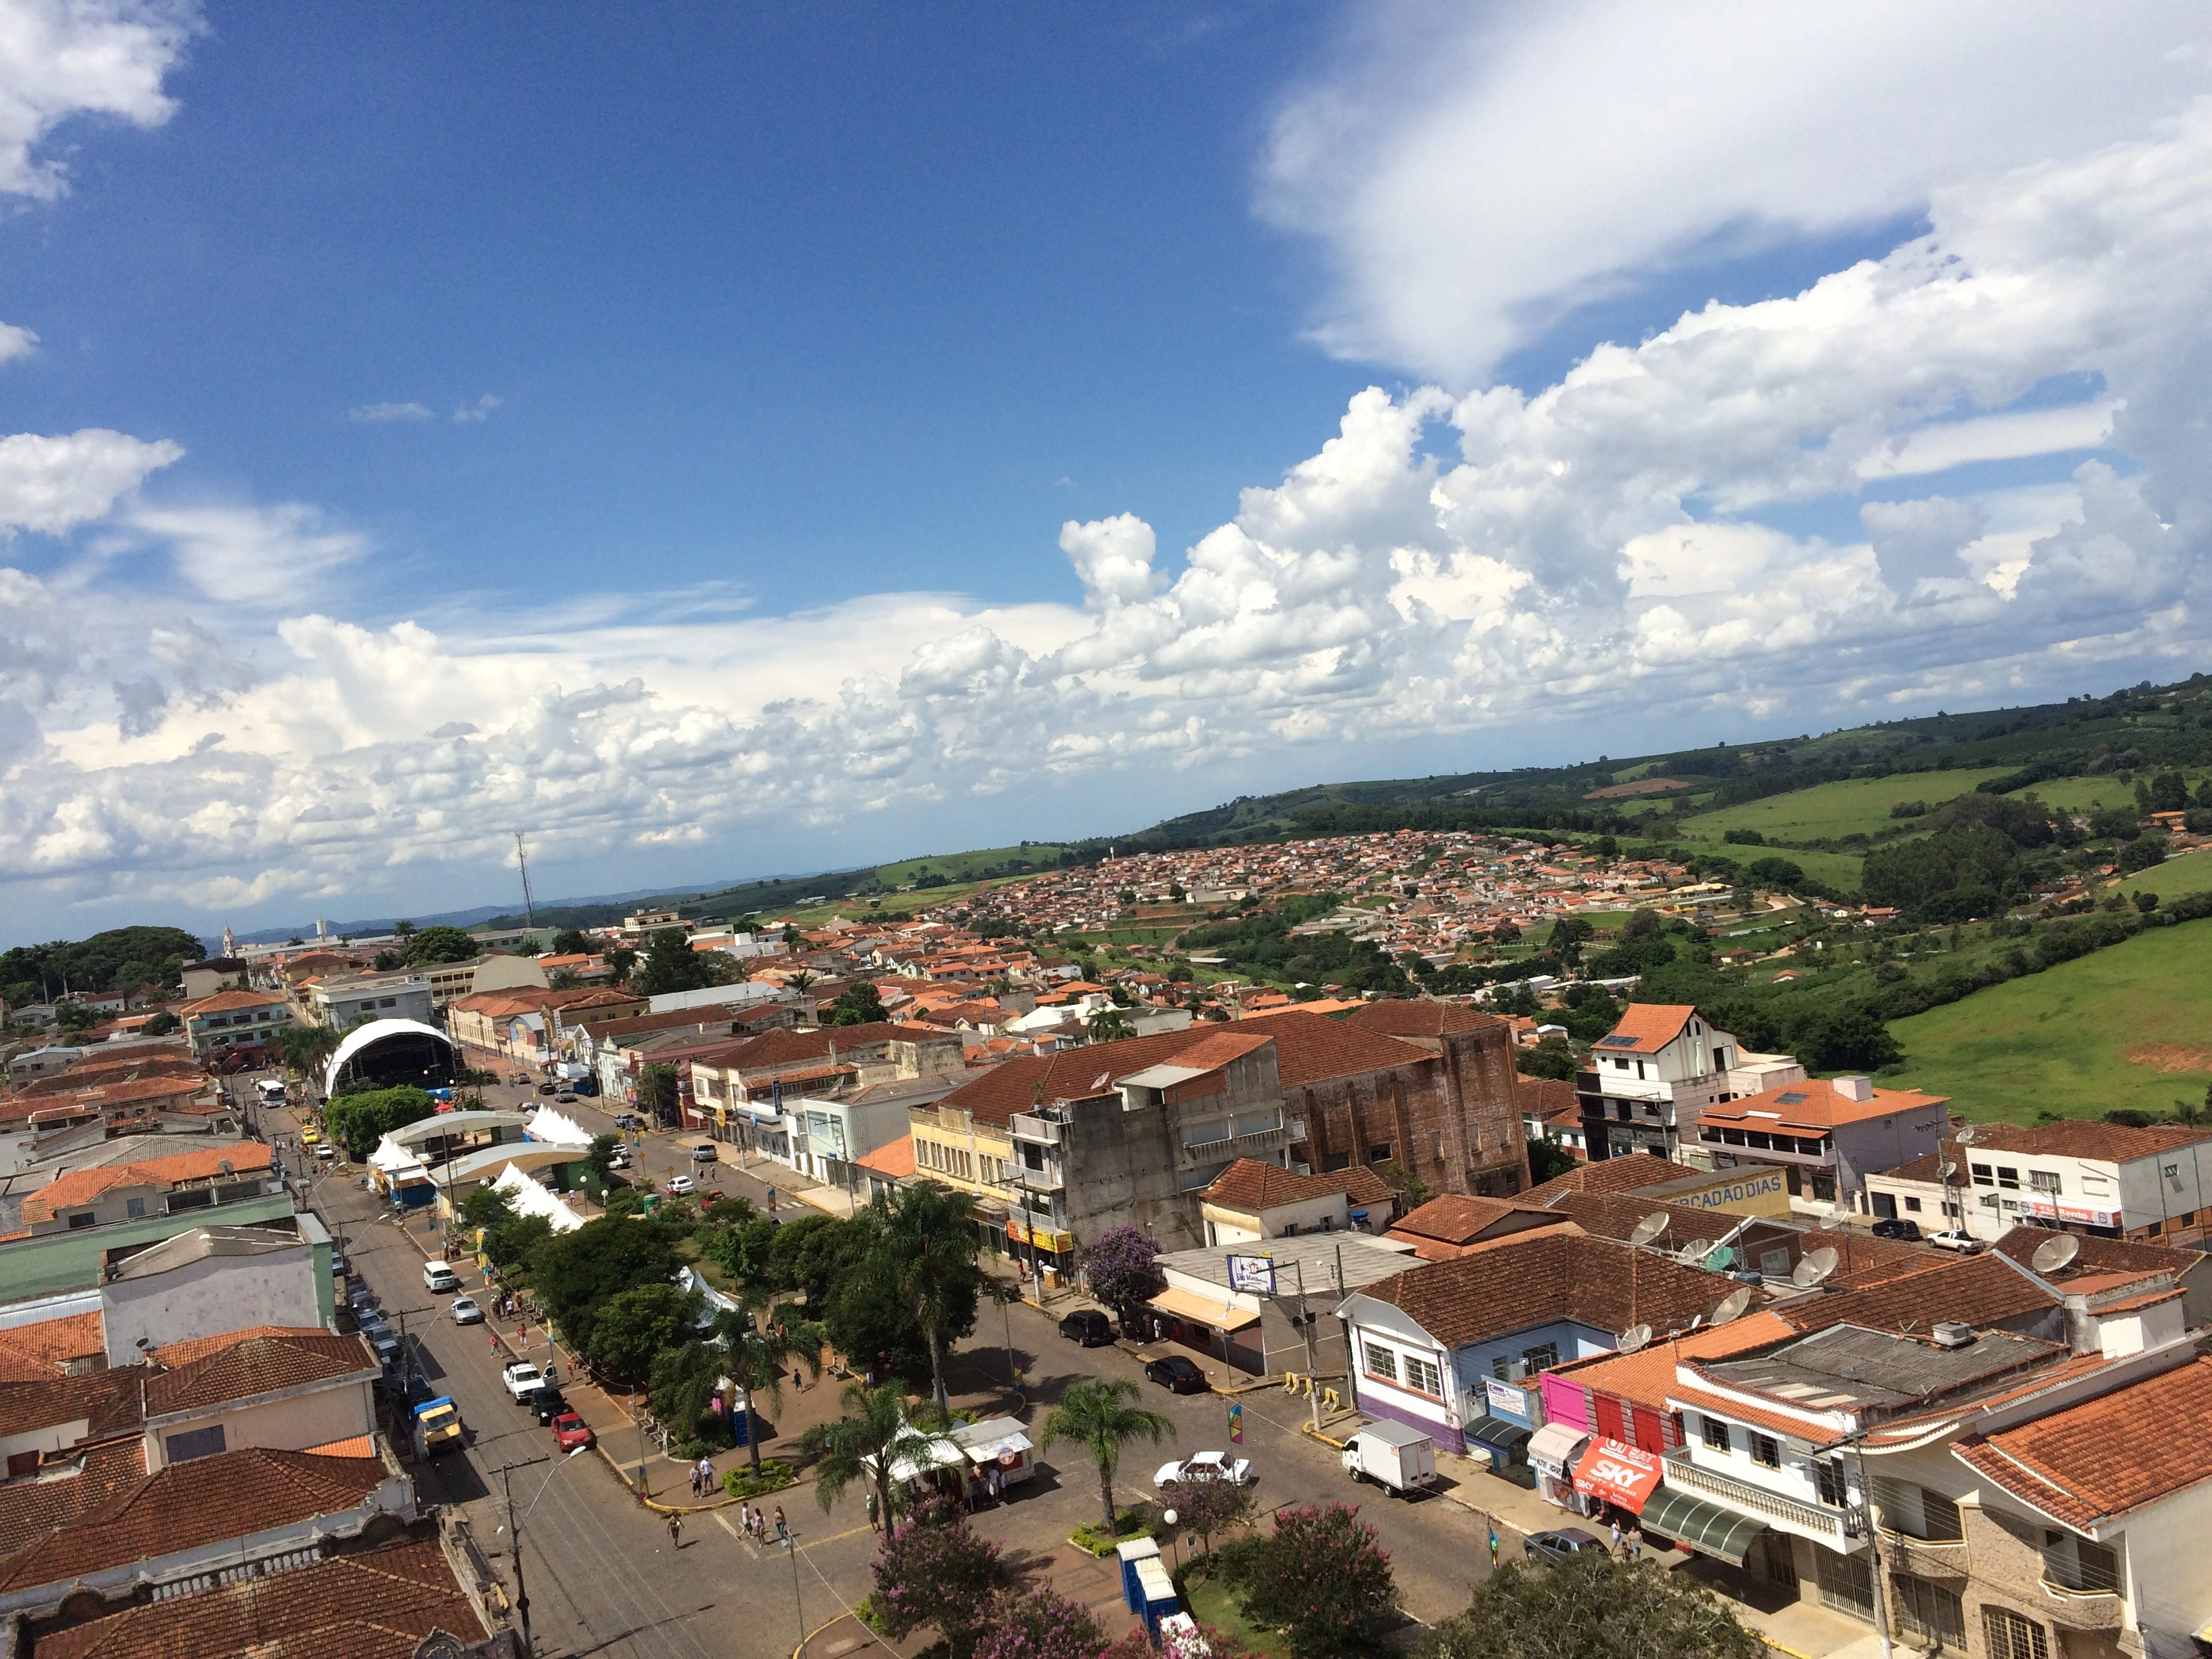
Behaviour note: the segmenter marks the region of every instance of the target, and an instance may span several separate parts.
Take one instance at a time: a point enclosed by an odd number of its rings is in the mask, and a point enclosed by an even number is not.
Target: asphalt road
[[[390,1310],[426,1310],[408,1322],[427,1380],[457,1401],[473,1437],[465,1453],[447,1455],[417,1474],[422,1499],[457,1504],[512,1589],[501,1472],[511,1468],[517,1512],[536,1504],[523,1533],[535,1636],[544,1654],[641,1656],[653,1659],[790,1654],[800,1628],[813,1629],[867,1594],[873,1540],[855,1490],[825,1516],[805,1485],[784,1497],[800,1542],[795,1589],[793,1557],[750,1547],[711,1514],[690,1518],[680,1549],[672,1547],[664,1520],[639,1506],[600,1458],[586,1455],[555,1468],[551,1435],[507,1399],[497,1378],[501,1360],[478,1327],[455,1328],[421,1281],[422,1251],[387,1221],[348,1169],[319,1184],[316,1204],[348,1237],[356,1268]],[[1347,1480],[1333,1449],[1300,1433],[1304,1403],[1273,1389],[1241,1395],[1243,1443],[1233,1449],[1255,1464],[1263,1507],[1335,1499],[1358,1503],[1391,1555],[1402,1608],[1425,1623],[1460,1609],[1488,1568],[1487,1529],[1480,1516],[1439,1497],[1404,1504]],[[1020,1304],[1010,1312],[1013,1346],[1030,1378],[1031,1407],[1020,1413],[1037,1439],[1044,1413],[1067,1382],[1083,1376],[1121,1376],[1140,1382],[1146,1404],[1171,1419],[1176,1432],[1159,1448],[1131,1448],[1116,1482],[1120,1501],[1151,1494],[1151,1473],[1167,1459],[1207,1449],[1231,1450],[1224,1398],[1176,1395],[1141,1382],[1141,1360],[1126,1346],[1084,1351],[1056,1335],[1056,1316],[1075,1302],[1065,1297],[1047,1311]],[[1064,1445],[1046,1456],[1038,1480],[1018,1498],[975,1517],[978,1529],[1036,1560],[1099,1511],[1095,1471],[1079,1452]],[[1004,1382],[1006,1323],[988,1304],[975,1335],[957,1346],[951,1381],[957,1392],[985,1391]],[[664,1134],[647,1135],[635,1172],[659,1180],[689,1163]],[[715,1174],[721,1190],[765,1203],[768,1181],[725,1163]],[[611,1116],[585,1100],[559,1108],[592,1130],[611,1129]],[[485,1103],[508,1104],[525,1091],[501,1087]],[[786,1197],[782,1214],[809,1212]]]

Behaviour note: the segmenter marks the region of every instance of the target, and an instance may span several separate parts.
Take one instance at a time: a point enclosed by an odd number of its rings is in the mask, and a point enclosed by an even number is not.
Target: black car
[[[1922,1235],[1917,1224],[1911,1219],[1895,1218],[1878,1219],[1873,1223],[1871,1231],[1875,1237],[1893,1240],[1920,1242]]]
[[[1209,1386],[1202,1370],[1190,1360],[1181,1356],[1170,1356],[1150,1362],[1145,1369],[1146,1380],[1161,1384],[1176,1394],[1192,1394],[1206,1391]]]
[[[1078,1310],[1068,1314],[1059,1322],[1058,1331],[1061,1338],[1077,1341],[1085,1347],[1110,1345],[1115,1340],[1111,1322],[1106,1313],[1095,1310]]]
[[[551,1095],[556,1092],[559,1085],[550,1079],[536,1085],[536,1092],[541,1095]]]
[[[539,1425],[548,1425],[555,1417],[569,1408],[562,1393],[556,1387],[543,1386],[533,1391],[528,1401]]]
[[[1529,1534],[1526,1541],[1526,1552],[1530,1560],[1543,1564],[1564,1563],[1579,1553],[1595,1552],[1603,1554],[1609,1553],[1604,1541],[1583,1529],[1569,1528]]]

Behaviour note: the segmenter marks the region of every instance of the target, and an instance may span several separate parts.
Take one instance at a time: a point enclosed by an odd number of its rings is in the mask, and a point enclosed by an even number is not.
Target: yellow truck
[[[464,1443],[464,1425],[455,1401],[449,1396],[439,1396],[416,1407],[413,1429],[414,1448],[418,1458],[429,1458],[444,1450],[460,1449]]]

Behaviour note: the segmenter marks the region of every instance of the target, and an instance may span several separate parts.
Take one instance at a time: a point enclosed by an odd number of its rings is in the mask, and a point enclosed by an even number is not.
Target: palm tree
[[[981,1276],[975,1264],[978,1241],[972,1218],[972,1199],[969,1194],[927,1180],[898,1188],[894,1198],[881,1203],[888,1261],[927,1342],[931,1358],[934,1400],[941,1414],[949,1415],[949,1400],[945,1376],[945,1353],[948,1340],[971,1322]]]
[[[311,1081],[319,1079],[317,1075],[340,1043],[340,1034],[331,1027],[316,1024],[287,1025],[276,1033],[276,1045],[280,1056],[287,1066]]]
[[[927,1447],[928,1437],[908,1422],[904,1389],[895,1382],[870,1387],[857,1380],[847,1382],[839,1396],[846,1414],[830,1423],[815,1425],[805,1431],[801,1443],[802,1453],[820,1458],[816,1468],[817,1499],[825,1513],[854,1481],[867,1481],[875,1489],[880,1518],[888,1528],[892,1511],[891,1466],[902,1457],[915,1455]]]
[[[817,980],[817,975],[811,971],[802,968],[787,975],[784,981],[787,988],[797,993],[803,994]]]
[[[756,1470],[760,1466],[759,1424],[753,1401],[762,1395],[781,1410],[782,1367],[794,1360],[805,1364],[818,1379],[822,1338],[818,1326],[800,1322],[781,1335],[773,1319],[763,1327],[759,1316],[768,1303],[765,1293],[749,1288],[740,1292],[736,1307],[721,1312],[683,1347],[665,1354],[655,1366],[653,1381],[654,1412],[663,1420],[691,1433],[711,1395],[721,1389],[725,1380],[744,1393],[749,1460]]]
[[[1093,1042],[1117,1042],[1137,1035],[1137,1028],[1129,1024],[1129,1017],[1118,1008],[1102,1008],[1083,1026]]]
[[[1173,1437],[1176,1428],[1170,1419],[1135,1404],[1140,1396],[1137,1385],[1125,1379],[1086,1379],[1070,1384],[1046,1419],[1040,1455],[1059,1439],[1079,1440],[1088,1447],[1097,1466],[1104,1522],[1109,1532],[1115,1528],[1116,1515],[1112,1481],[1124,1443],[1143,1439],[1157,1445],[1164,1434]]]

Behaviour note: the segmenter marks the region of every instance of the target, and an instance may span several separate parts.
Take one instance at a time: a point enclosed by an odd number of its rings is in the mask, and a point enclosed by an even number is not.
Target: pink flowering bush
[[[1038,1587],[1024,1595],[1002,1598],[993,1616],[992,1626],[975,1644],[973,1659],[1093,1659],[1106,1647],[1103,1633],[1086,1607],[1060,1596],[1048,1585]]]
[[[925,1504],[888,1533],[872,1566],[874,1585],[872,1604],[883,1632],[896,1641],[925,1626],[935,1626],[957,1659],[968,1659],[979,1633],[991,1624],[997,1598],[1012,1584],[1012,1573],[1001,1559],[1000,1547],[975,1535],[957,1504],[939,1498]]]

